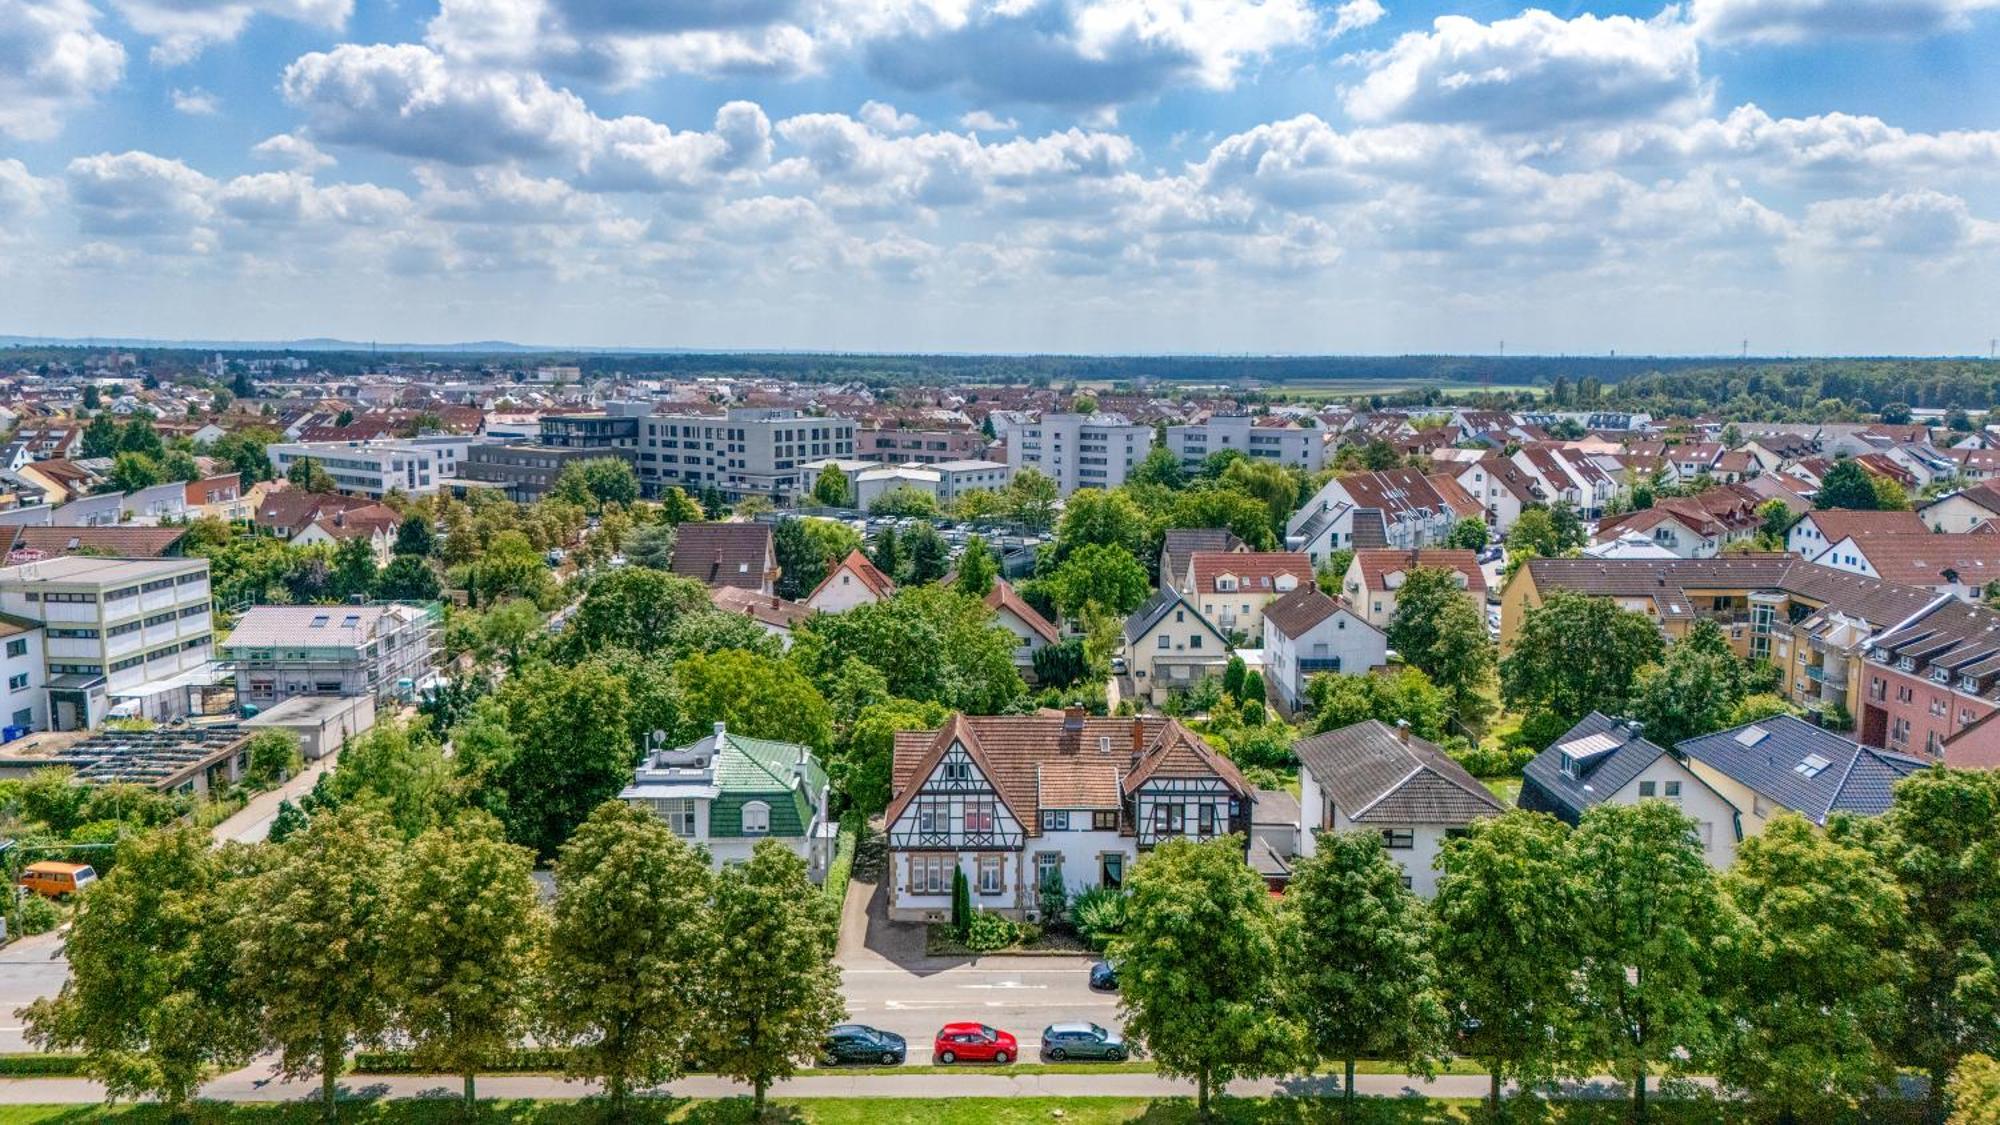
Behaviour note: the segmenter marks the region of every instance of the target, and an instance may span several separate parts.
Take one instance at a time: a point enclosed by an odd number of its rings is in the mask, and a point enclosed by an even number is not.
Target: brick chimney
[[[1407,720],[1399,719],[1396,724],[1398,737],[1400,741],[1406,744],[1409,742],[1411,725]]]
[[[1064,710],[1063,730],[1067,733],[1079,732],[1083,729],[1086,712],[1083,707],[1069,707]]]
[[[1144,721],[1137,717],[1133,717],[1130,721],[1131,737],[1131,752],[1135,758],[1142,754],[1145,748]]]

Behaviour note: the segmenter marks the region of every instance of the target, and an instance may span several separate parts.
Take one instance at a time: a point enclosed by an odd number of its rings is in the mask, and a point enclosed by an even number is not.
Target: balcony
[[[1321,673],[1339,673],[1341,669],[1341,660],[1336,656],[1326,658],[1299,658],[1298,664],[1301,675],[1308,676]]]

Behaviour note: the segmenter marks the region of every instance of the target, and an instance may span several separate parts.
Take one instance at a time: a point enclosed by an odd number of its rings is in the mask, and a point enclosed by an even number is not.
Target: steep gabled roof
[[[1190,556],[1191,593],[1199,595],[1219,592],[1275,594],[1286,592],[1279,583],[1288,578],[1299,585],[1311,584],[1314,578],[1313,562],[1306,554],[1294,552],[1219,552],[1197,551]],[[1215,584],[1222,575],[1234,575],[1238,580],[1237,588],[1224,592]]]
[[[843,573],[849,574],[878,599],[886,599],[895,593],[895,583],[868,559],[858,547],[833,567],[819,585],[808,595],[806,602],[811,603]]]
[[[1316,585],[1308,583],[1294,590],[1265,608],[1263,618],[1265,623],[1286,637],[1296,639],[1340,611],[1342,607],[1338,601],[1320,591]]]
[[[768,525],[744,522],[690,522],[679,525],[672,561],[673,573],[712,585],[731,585],[761,590],[772,558],[772,530]]]
[[[1163,588],[1125,620],[1124,637],[1128,644],[1134,644],[1149,632],[1176,607],[1181,607],[1205,630],[1222,642],[1225,651],[1229,641],[1199,611],[1196,606],[1175,589]]]
[[[1154,776],[1183,778],[1216,775],[1242,796],[1252,796],[1252,790],[1232,761],[1216,752],[1198,735],[1176,721],[1170,720],[1124,779],[1123,789],[1126,794],[1135,793]]]
[[[1010,614],[1046,642],[1052,644],[1060,642],[1060,635],[1056,627],[1049,622],[1006,581],[996,577],[992,588],[983,600],[985,605],[996,612]]]
[[[1607,799],[1668,751],[1640,736],[1634,726],[1594,710],[1527,763],[1523,772],[1525,783],[1559,806],[1564,819],[1574,822],[1585,811]],[[1582,763],[1574,777],[1563,772],[1562,759],[1566,753]]]
[[[1328,791],[1341,813],[1350,821],[1363,824],[1464,824],[1481,817],[1499,815],[1506,808],[1476,779],[1435,745],[1412,735],[1405,740],[1398,729],[1373,719],[1295,741],[1293,751],[1315,780]]]
[[[1483,596],[1487,588],[1484,573],[1474,552],[1468,550],[1439,548],[1409,550],[1387,549],[1368,549],[1355,551],[1354,561],[1360,568],[1365,589],[1372,591],[1387,591],[1387,577],[1392,574],[1421,568],[1457,571],[1465,580],[1465,589],[1475,595]]]

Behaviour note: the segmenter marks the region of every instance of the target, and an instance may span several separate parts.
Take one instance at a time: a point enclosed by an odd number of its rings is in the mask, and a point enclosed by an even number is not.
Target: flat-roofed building
[[[436,615],[426,607],[399,603],[386,605],[258,606],[245,613],[220,650],[235,673],[239,703],[265,708],[300,695],[366,696],[378,703],[410,698],[431,672]]]

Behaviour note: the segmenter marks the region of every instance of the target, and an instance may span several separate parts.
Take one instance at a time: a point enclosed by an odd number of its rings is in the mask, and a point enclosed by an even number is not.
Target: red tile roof
[[[810,603],[842,573],[851,574],[879,599],[886,599],[895,593],[894,582],[874,565],[858,547],[833,567],[822,581],[811,593],[806,600]]]
[[[1061,640],[1057,629],[1019,595],[1017,591],[1003,579],[996,578],[992,587],[983,602],[997,613],[1003,610],[1013,615],[1032,631],[1052,645]]]
[[[1483,571],[1474,552],[1467,550],[1437,549],[1404,550],[1394,549],[1372,549],[1355,552],[1354,562],[1360,567],[1365,588],[1372,591],[1387,590],[1386,579],[1389,574],[1421,568],[1456,570],[1465,576],[1468,591],[1483,596],[1487,588]]]
[[[1280,595],[1297,585],[1311,584],[1315,578],[1313,564],[1306,554],[1295,552],[1223,552],[1197,551],[1190,556],[1190,570],[1194,578],[1190,593],[1222,592],[1215,583],[1222,575],[1234,575],[1238,580],[1237,589],[1226,592],[1244,593],[1253,592]],[[1279,579],[1289,576],[1295,586],[1280,588]]]

